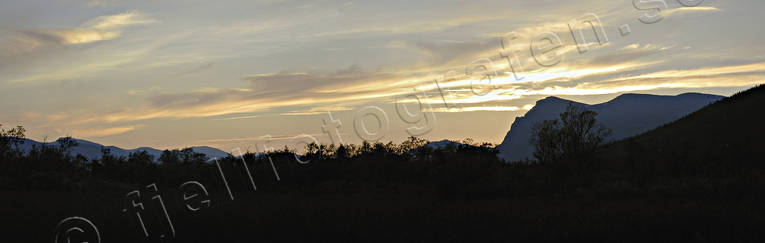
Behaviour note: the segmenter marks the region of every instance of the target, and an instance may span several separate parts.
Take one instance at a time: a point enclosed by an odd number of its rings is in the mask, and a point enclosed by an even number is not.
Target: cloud
[[[10,38],[9,44],[6,48],[12,50],[18,50],[14,54],[32,51],[48,46],[62,46],[83,44],[96,42],[110,40],[120,37],[124,30],[129,26],[150,24],[158,22],[137,11],[131,11],[124,13],[97,17],[86,22],[79,27],[68,29],[23,29],[17,30],[16,35]]]
[[[59,38],[59,43],[67,45],[82,44],[114,39],[120,36],[125,27],[134,25],[151,24],[157,22],[136,11],[133,11],[114,15],[101,16],[88,21],[78,28],[69,30],[53,30],[47,31],[47,34]]]
[[[102,4],[103,3],[99,0],[86,0],[86,5],[90,7],[94,7]]]
[[[299,107],[310,107],[306,109],[279,113],[283,115],[313,115],[329,110],[348,110],[349,106],[360,103],[374,101],[390,102],[395,98],[426,91],[430,97],[420,99],[426,103],[433,104],[442,103],[444,98],[433,81],[433,76],[429,74],[395,73],[382,71],[366,72],[354,66],[331,73],[277,73],[248,75],[244,77],[245,87],[221,89],[213,88],[181,93],[162,93],[149,96],[147,106],[94,116],[83,122],[121,122],[160,118],[173,118],[206,117],[236,114],[268,112],[278,108]],[[564,79],[568,81],[590,77],[595,77],[643,66],[651,63],[628,63],[602,67],[564,66],[524,73],[523,75],[537,83]],[[484,95],[476,95],[470,88],[473,81],[468,77],[460,77],[456,80],[441,83],[440,88],[455,91],[443,94],[450,103],[469,104],[477,104],[498,101],[506,101],[519,99],[526,94],[509,92],[503,88],[495,89]],[[512,92],[520,85],[508,80],[514,79],[506,74],[492,81],[497,85],[512,85]],[[629,52],[649,50],[655,50],[652,46],[631,47]],[[469,108],[464,111],[472,109],[491,109],[489,108]],[[568,84],[573,86],[575,82]]]
[[[695,7],[680,7],[672,9],[667,10],[661,13],[665,17],[676,15],[677,15],[693,13],[708,12],[719,12],[723,10],[716,7],[710,6],[697,6]]]
[[[339,106],[321,106],[319,107],[313,107],[309,109],[303,110],[293,111],[285,113],[279,115],[288,116],[313,115],[321,114],[325,114],[326,112],[333,111],[348,111],[353,109],[351,107]]]
[[[430,59],[430,65],[442,65],[454,62],[463,62],[459,64],[474,60],[480,55],[489,52],[499,52],[500,42],[497,40],[491,39],[493,40],[479,41],[428,41],[430,42],[423,41],[408,43],[403,43],[401,45],[420,52],[425,55]]]
[[[365,72],[355,65],[345,69],[341,69],[333,73],[276,73],[248,75],[244,77],[245,87],[234,89],[203,89],[191,92],[175,93],[166,93],[154,95],[149,98],[151,108],[166,110],[187,109],[201,109],[205,107],[208,112],[197,113],[200,117],[218,113],[211,110],[224,109],[239,105],[244,112],[260,112],[272,107],[310,105],[314,105],[326,102],[367,98],[375,95],[373,91],[378,89],[369,90],[359,86],[368,85],[370,81],[387,80],[395,75],[383,72]],[[357,87],[357,90],[339,90],[350,87]]]
[[[113,56],[106,56],[106,58],[93,60],[81,60],[80,62],[66,63],[63,68],[46,68],[33,74],[21,76],[17,78],[11,79],[7,83],[27,83],[50,80],[66,80],[91,76],[103,71],[113,69],[134,62],[147,53],[144,49],[140,51],[115,53]]]
[[[257,115],[251,115],[249,116],[240,116],[230,117],[218,119],[219,120],[225,121],[228,120],[234,120],[247,119],[251,119],[261,117]]]
[[[100,41],[113,39],[119,36],[121,32],[115,31],[103,31],[83,29],[74,29],[70,30],[27,30],[21,31],[21,33],[39,41],[43,43],[52,43],[64,45],[82,44]]]
[[[587,60],[587,65],[600,66],[606,66],[625,63],[633,61],[637,59],[659,53],[668,50],[672,48],[671,46],[663,46],[648,44],[643,45],[639,44],[632,44],[623,48],[616,50],[609,54],[601,55],[593,57]]]
[[[469,24],[477,23],[496,20],[509,19],[512,14],[484,14],[476,16],[468,16],[452,18],[431,20],[425,20],[414,22],[407,22],[403,24],[398,23],[394,25],[373,25],[347,29],[343,30],[317,33],[312,36],[316,37],[338,36],[349,35],[357,35],[367,33],[382,33],[397,34],[418,33],[433,32],[440,31]]]
[[[424,112],[465,112],[488,111],[499,112],[514,111],[518,111],[524,108],[516,106],[473,106],[469,107],[465,107],[449,108],[442,107],[430,109],[425,109]]]
[[[765,63],[752,63],[748,64],[723,66],[704,67],[695,69],[677,70],[665,70],[657,72],[628,77],[619,78],[611,81],[628,81],[654,79],[673,79],[696,78],[713,77],[717,76],[734,75],[756,74],[765,73]]]
[[[73,132],[72,136],[75,136],[85,138],[94,138],[103,137],[122,134],[133,131],[144,126],[122,126],[120,127],[98,128],[78,129]]]
[[[216,143],[237,142],[241,142],[250,141],[254,142],[258,141],[265,142],[271,140],[271,141],[288,140],[304,138],[307,135],[315,137],[326,136],[326,134],[320,133],[314,133],[312,134],[291,135],[268,135],[253,137],[245,137],[227,138],[223,138],[207,139],[198,141],[204,143]]]
[[[412,93],[413,84],[389,81],[402,78],[396,74],[383,72],[365,72],[356,67],[352,67],[327,74],[315,73],[284,73],[249,75],[244,78],[246,86],[242,88],[208,88],[189,92],[163,93],[148,96],[145,105],[131,108],[123,108],[115,111],[101,112],[97,115],[89,115],[72,122],[76,124],[99,123],[111,123],[163,118],[212,117],[234,114],[253,114],[267,112],[277,108],[294,107],[314,107],[300,111],[286,112],[285,115],[304,115],[328,110],[348,110],[347,106],[376,99],[385,99],[399,95]],[[337,106],[340,102],[344,106]]]
[[[735,87],[748,86],[765,83],[762,78],[765,73],[765,63],[752,63],[741,65],[721,66],[682,70],[668,70],[625,77],[621,77],[610,79],[600,79],[590,82],[572,82],[570,86],[547,85],[535,87],[515,88],[505,88],[502,92],[523,96],[544,95],[590,95],[609,94],[670,88],[701,88],[724,87]]]

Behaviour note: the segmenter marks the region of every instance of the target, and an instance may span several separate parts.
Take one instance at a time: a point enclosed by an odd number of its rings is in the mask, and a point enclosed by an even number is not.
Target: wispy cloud
[[[117,135],[127,133],[143,127],[144,126],[121,126],[119,127],[98,128],[94,128],[78,129],[73,131],[71,135],[73,136],[85,138],[96,138]]]
[[[667,10],[661,13],[665,17],[670,17],[668,16],[687,14],[691,13],[712,12],[718,12],[723,11],[723,10],[713,6],[698,6],[694,7],[680,7],[672,9]]]
[[[426,112],[443,112],[447,113],[464,112],[471,112],[484,111],[497,112],[516,111],[525,110],[529,110],[532,108],[527,105],[522,107],[514,106],[479,106],[463,107],[449,108],[443,107],[428,109],[423,110]]]
[[[418,33],[440,31],[445,29],[452,28],[469,24],[495,20],[507,19],[511,18],[512,14],[509,13],[505,14],[487,14],[475,16],[469,16],[446,19],[426,20],[415,22],[411,22],[403,24],[389,25],[379,26],[381,25],[372,25],[336,31],[318,33],[313,35],[315,37],[340,36],[345,35],[355,35],[367,33],[388,33],[395,34]]]
[[[326,136],[326,134],[316,133],[314,134],[288,135],[267,135],[252,137],[242,137],[226,138],[222,138],[206,139],[198,141],[204,143],[220,143],[241,142],[256,142],[258,141],[263,142],[271,140],[271,141],[288,140],[299,138],[301,138],[307,135],[315,137]]]
[[[19,32],[27,38],[24,40],[33,42],[37,45],[51,44],[68,45],[83,44],[114,39],[120,36],[126,27],[130,26],[156,23],[157,21],[137,11],[132,11],[124,13],[97,17],[86,22],[77,28],[67,29],[32,29],[20,30]]]
[[[56,68],[44,69],[43,71],[28,75],[23,76],[9,80],[8,83],[31,83],[40,81],[59,80],[65,80],[89,76],[103,71],[112,69],[135,61],[146,53],[145,49],[133,52],[124,52],[114,56],[110,56],[106,58],[102,59],[93,60],[89,62],[77,63],[72,66],[66,66],[63,68]]]
[[[319,107],[314,107],[309,109],[303,110],[294,111],[283,113],[280,115],[287,116],[292,116],[309,115],[326,114],[326,112],[331,111],[348,111],[353,109],[351,107],[341,106],[321,106]]]
[[[232,120],[248,119],[252,119],[260,117],[261,116],[255,115],[252,115],[248,116],[240,116],[230,117],[218,119],[219,120],[225,121]]]

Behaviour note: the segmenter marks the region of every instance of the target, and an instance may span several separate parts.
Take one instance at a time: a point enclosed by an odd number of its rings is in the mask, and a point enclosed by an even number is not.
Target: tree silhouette
[[[534,156],[539,162],[545,164],[563,161],[580,160],[584,157],[593,153],[597,147],[601,145],[605,140],[611,134],[611,130],[597,123],[596,117],[598,113],[570,103],[567,107],[565,112],[561,113],[559,119],[553,120],[546,120],[535,124],[532,129],[532,135],[531,144],[535,146]]]
[[[2,129],[2,124],[0,124],[0,153],[4,158],[12,154],[9,153],[15,152],[15,148],[20,144],[23,144],[24,139],[26,130],[22,126],[18,126],[9,130]]]

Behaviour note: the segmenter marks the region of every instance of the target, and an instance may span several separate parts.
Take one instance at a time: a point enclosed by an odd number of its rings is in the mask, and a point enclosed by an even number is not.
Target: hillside
[[[522,117],[516,118],[504,140],[498,147],[499,151],[499,157],[509,162],[521,160],[532,157],[533,147],[529,144],[532,126],[536,123],[546,120],[557,119],[569,103],[581,106],[599,113],[597,120],[614,131],[609,140],[617,140],[636,135],[678,119],[711,103],[724,98],[723,96],[694,93],[686,93],[675,96],[668,96],[641,94],[623,94],[605,103],[590,105],[555,97],[549,97],[538,101],[534,107]]]
[[[719,173],[725,173],[754,168],[763,168],[765,155],[765,143],[763,139],[765,132],[765,115],[761,112],[765,104],[765,85],[761,85],[712,104],[678,120],[643,134],[606,146],[601,149],[600,153],[604,161],[623,162],[631,163],[640,168],[650,168],[655,173],[692,173],[699,170],[712,171]]]

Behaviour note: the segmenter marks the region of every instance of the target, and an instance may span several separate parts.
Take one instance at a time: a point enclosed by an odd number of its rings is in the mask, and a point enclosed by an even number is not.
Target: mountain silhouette
[[[464,144],[446,139],[443,140],[437,141],[432,141],[428,142],[425,146],[435,150],[438,149],[442,149],[451,148],[453,149],[458,147]]]
[[[639,163],[641,167],[652,167],[653,173],[680,168],[702,169],[707,168],[724,168],[713,170],[719,173],[726,169],[737,170],[744,168],[763,168],[762,162],[765,155],[761,136],[765,133],[765,115],[761,111],[765,104],[765,84],[716,102],[678,120],[637,136],[626,139],[603,147],[598,154],[606,161],[618,161]]]
[[[517,161],[532,157],[533,147],[529,142],[531,137],[532,127],[535,123],[547,120],[557,119],[570,103],[598,112],[597,120],[608,128],[614,130],[610,140],[616,140],[641,134],[659,126],[676,120],[713,102],[720,100],[723,96],[695,93],[686,93],[674,96],[639,94],[624,94],[604,103],[591,105],[554,97],[550,97],[537,101],[536,105],[522,117],[517,117],[503,141],[498,147],[499,152],[498,156],[508,162]]]
[[[71,149],[70,154],[74,156],[81,155],[91,160],[100,159],[102,156],[102,148],[109,150],[111,155],[118,156],[128,156],[132,153],[144,151],[153,156],[155,160],[159,158],[163,151],[149,147],[142,147],[134,149],[125,149],[113,146],[106,146],[90,141],[79,139],[73,139],[78,145],[72,148]],[[209,158],[223,158],[229,156],[230,154],[215,148],[204,146],[196,146],[191,147],[194,152],[204,154]],[[43,143],[29,139],[24,139],[24,143],[19,145],[18,149],[24,153],[28,153],[33,147],[39,148],[44,145],[49,146],[59,146],[60,139],[54,142]]]

